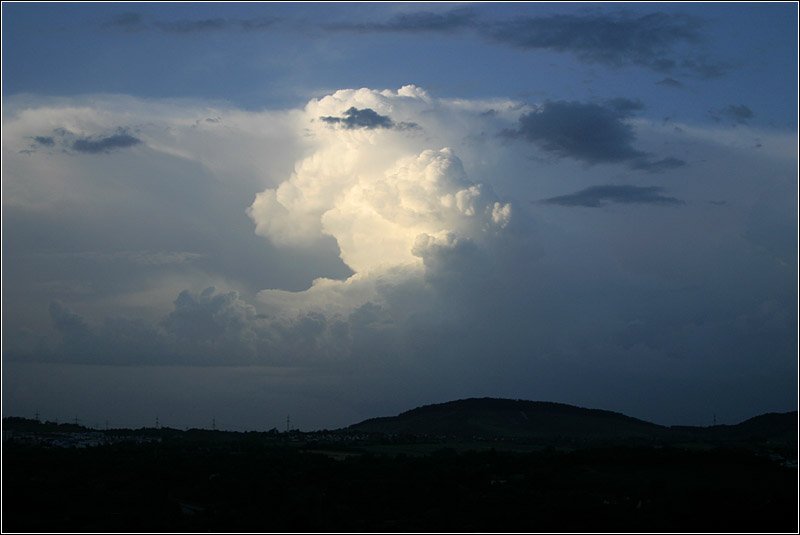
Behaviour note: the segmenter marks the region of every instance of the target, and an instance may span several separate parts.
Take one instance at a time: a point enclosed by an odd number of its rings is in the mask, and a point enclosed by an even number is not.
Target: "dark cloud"
[[[257,336],[254,330],[256,312],[254,308],[240,299],[237,292],[218,293],[214,287],[210,287],[198,294],[187,291],[182,291],[174,302],[175,308],[162,322],[164,329],[178,344],[178,352],[183,354],[187,351],[201,355],[211,352],[218,355],[236,353],[236,357],[252,357],[255,353]]]
[[[231,25],[227,20],[220,18],[215,18],[211,19],[191,20],[182,20],[166,22],[157,22],[156,25],[159,29],[169,33],[195,33],[222,30],[227,28]]]
[[[409,33],[428,32],[450,32],[477,25],[476,15],[469,9],[458,9],[443,13],[422,12],[408,13],[403,13],[396,15],[385,22],[352,22],[334,23],[325,25],[326,29],[336,31],[346,31],[362,33],[377,32],[405,32]]]
[[[678,14],[666,14],[661,12],[635,16],[626,14],[606,15],[556,15],[532,18],[523,18],[502,22],[489,27],[484,31],[490,38],[498,42],[525,49],[540,49],[573,53],[583,62],[604,64],[616,67],[627,65],[639,65],[659,71],[670,71],[680,63],[672,57],[674,48],[681,44],[696,44],[700,39],[701,21],[694,17]],[[707,69],[707,64],[695,61],[696,65],[689,64],[686,60],[683,66],[702,74],[700,67]]]
[[[219,18],[197,19],[193,20],[189,19],[166,21],[156,21],[149,25],[140,13],[130,12],[117,15],[108,20],[103,26],[107,28],[130,32],[151,29],[156,29],[167,33],[178,34],[191,34],[222,31],[223,30],[254,31],[262,31],[270,28],[279,20],[273,17],[259,17],[244,19],[231,19]]]
[[[59,357],[74,360],[84,360],[87,356],[91,357],[94,345],[94,335],[91,328],[84,318],[71,310],[60,301],[51,301],[49,309],[51,322],[60,335],[62,345]]]
[[[470,8],[460,8],[445,12],[423,11],[397,14],[385,20],[371,21],[340,21],[321,25],[324,30],[336,32],[367,33],[436,33],[449,34],[467,29],[492,42],[528,50],[546,50],[573,54],[582,62],[616,67],[635,65],[665,73],[678,72],[704,78],[720,77],[730,70],[731,65],[701,56],[687,56],[689,47],[695,50],[702,39],[703,20],[689,15],[658,12],[640,15],[627,13],[584,15],[554,15],[539,17],[519,17],[502,21],[486,21]],[[279,19],[272,17],[258,17],[242,19],[212,18],[146,22],[140,13],[128,12],[113,16],[103,27],[129,32],[154,29],[173,34],[187,35],[223,31],[261,31],[274,28]]]
[[[359,109],[352,107],[345,111],[343,117],[324,116],[319,118],[324,122],[331,124],[340,124],[348,129],[363,128],[373,129],[374,128],[391,128],[395,125],[390,117],[381,115],[369,108]]]
[[[658,160],[654,160],[646,158],[635,160],[630,163],[630,168],[638,170],[643,170],[649,172],[659,172],[679,168],[686,165],[686,161],[673,157],[669,157]]]
[[[702,39],[701,29],[705,23],[699,18],[682,14],[655,13],[636,15],[627,13],[582,15],[554,15],[538,17],[522,17],[496,22],[481,19],[471,9],[458,9],[443,13],[421,12],[399,14],[385,21],[371,22],[340,22],[323,25],[329,31],[412,33],[430,32],[447,33],[468,29],[493,42],[528,50],[547,50],[574,54],[582,62],[619,67],[627,65],[636,65],[662,72],[679,70],[704,78],[718,77],[728,71],[728,65],[705,58],[683,56],[679,47],[696,47]]]
[[[104,24],[105,27],[129,32],[142,30],[146,28],[142,15],[134,12],[128,12],[120,14],[114,16]]]
[[[639,99],[630,99],[621,97],[605,100],[605,106],[617,112],[622,117],[633,115],[636,112],[644,109],[644,105]]]
[[[371,129],[385,128],[406,129],[418,128],[418,124],[406,122],[396,123],[388,116],[381,115],[369,108],[359,109],[352,107],[345,111],[342,117],[325,116],[320,117],[321,120],[329,124],[338,124],[347,129],[356,129],[360,128]]]
[[[277,18],[269,17],[261,17],[259,18],[254,18],[237,21],[238,27],[246,31],[259,31],[268,29],[273,27],[278,20]]]
[[[633,148],[632,144],[635,138],[632,127],[622,120],[629,114],[618,110],[619,106],[567,101],[547,101],[536,110],[520,116],[518,129],[504,132],[506,136],[522,138],[559,157],[571,157],[591,164],[626,161],[643,158],[646,154]]]
[[[729,105],[723,108],[709,111],[709,113],[715,121],[728,120],[738,124],[745,124],[750,119],[754,118],[754,113],[748,106],[741,104],[743,105]]]
[[[183,290],[174,302],[175,309],[162,319],[159,325],[133,319],[108,317],[94,325],[59,301],[51,301],[49,309],[52,324],[61,336],[61,345],[48,355],[46,350],[36,357],[41,359],[110,364],[161,364],[185,362],[195,364],[223,363],[233,361],[242,364],[250,361],[255,354],[257,342],[255,311],[234,292],[220,293],[211,287],[198,294]]]
[[[704,58],[702,59],[685,59],[680,63],[680,67],[688,72],[704,78],[718,78],[728,73],[733,66],[725,62],[715,61]]]
[[[236,292],[219,292],[212,286],[198,293],[187,290],[181,291],[174,302],[174,310],[155,323],[129,318],[110,317],[91,323],[59,301],[51,301],[49,308],[51,324],[60,335],[60,343],[51,348],[43,347],[35,354],[22,353],[32,360],[114,364],[167,364],[186,363],[194,365],[251,364],[256,362],[278,364],[300,359],[305,363],[342,356],[351,352],[354,341],[351,328],[355,329],[356,338],[375,338],[373,330],[381,326],[361,325],[357,316],[349,320],[330,318],[315,312],[300,314],[292,318],[272,318],[259,313]]]
[[[617,97],[601,103],[586,103],[570,101],[547,101],[534,111],[521,115],[517,130],[506,130],[501,134],[507,137],[524,139],[560,158],[569,157],[591,164],[606,163],[625,163],[633,169],[657,172],[683,166],[686,162],[672,157],[653,161],[650,155],[634,148],[635,135],[633,129],[625,120],[645,107],[640,101]]]
[[[50,147],[54,146],[55,142],[53,137],[47,136],[36,136],[33,138],[36,143],[40,145]]]
[[[666,77],[656,83],[657,85],[661,85],[666,87],[679,88],[683,87],[683,84],[679,81],[670,77]]]
[[[72,142],[71,148],[78,152],[90,154],[95,154],[108,152],[112,150],[131,147],[140,144],[141,140],[126,133],[118,133],[110,136],[97,138],[79,138]]]
[[[65,341],[68,345],[72,345],[76,341],[87,340],[90,336],[90,327],[83,317],[75,313],[60,301],[52,301],[49,306],[49,313],[53,325],[62,335]]]
[[[46,148],[51,148],[55,146],[56,142],[55,138],[51,136],[35,136],[27,138],[32,140],[33,142],[28,145],[28,148],[17,151],[22,154],[32,155],[37,153],[39,148],[45,147]]]
[[[540,202],[547,204],[554,204],[562,206],[601,207],[610,203],[633,204],[679,205],[684,203],[679,199],[662,195],[660,187],[644,187],[628,185],[602,185],[598,186],[592,186],[571,194],[549,198]]]
[[[166,339],[149,324],[138,319],[118,318],[105,318],[100,324],[93,326],[84,318],[59,301],[52,301],[49,307],[51,322],[61,337],[61,345],[53,352],[42,349],[36,358],[44,360],[57,360],[80,363],[125,364],[153,364],[177,361],[176,356],[165,353],[169,351]]]
[[[86,154],[93,154],[106,153],[113,150],[131,147],[143,143],[140,139],[130,134],[126,128],[117,128],[112,135],[89,136],[79,137],[74,133],[63,128],[54,128],[50,136],[35,136],[31,138],[33,142],[25,153],[32,154],[37,152],[36,148],[43,147],[53,148],[58,144],[66,153],[71,150]]]

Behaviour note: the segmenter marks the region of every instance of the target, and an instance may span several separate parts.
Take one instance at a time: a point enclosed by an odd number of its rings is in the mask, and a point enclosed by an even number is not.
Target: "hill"
[[[475,437],[492,437],[539,439],[621,439],[658,437],[668,432],[668,428],[611,411],[583,408],[560,403],[490,398],[471,398],[439,404],[423,406],[403,413],[397,416],[370,419],[350,426],[350,430],[374,433],[440,436],[464,438]]]
[[[725,443],[764,443],[796,445],[798,432],[797,411],[782,413],[770,413],[754,417],[735,425],[720,425],[709,427],[676,426],[666,427],[610,411],[584,408],[560,403],[490,398],[471,398],[438,404],[426,405],[392,417],[373,418],[350,426],[348,430],[359,432],[456,438],[499,438],[541,441],[573,440],[584,441],[637,441]]]
[[[796,448],[798,436],[798,415],[797,411],[782,413],[766,413],[749,419],[735,425],[717,425],[708,427],[674,426],[670,428],[670,436],[676,440],[697,440],[716,443],[765,443],[773,445],[781,445],[792,448]]]
[[[782,438],[796,437],[797,433],[797,411],[783,413],[768,413],[754,417],[734,426],[728,426],[730,431],[743,437],[763,438],[761,439],[784,437]]]

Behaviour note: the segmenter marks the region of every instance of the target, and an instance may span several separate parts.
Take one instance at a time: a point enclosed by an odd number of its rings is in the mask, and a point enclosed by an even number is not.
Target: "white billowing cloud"
[[[432,99],[425,91],[414,86],[404,86],[397,91],[343,90],[309,103],[305,110],[316,150],[297,164],[291,176],[277,187],[260,192],[248,212],[256,226],[256,232],[279,246],[309,246],[326,235],[335,238],[342,261],[356,273],[346,281],[317,280],[303,295],[271,290],[260,293],[265,302],[280,302],[294,310],[305,305],[326,309],[326,296],[341,306],[354,306],[376,298],[373,280],[422,275],[424,250],[435,244],[445,244],[457,239],[483,242],[507,226],[512,214],[511,205],[498,199],[490,186],[470,179],[455,151],[445,145],[460,143],[465,133],[443,127],[443,116],[463,107]],[[415,127],[345,128],[318,119],[322,117],[338,117],[351,108],[369,109],[397,125],[411,125]]]
[[[461,163],[450,149],[427,150],[417,155],[399,160],[380,177],[363,177],[347,191],[337,196],[334,206],[321,215],[323,231],[336,239],[344,262],[358,273],[392,266],[419,263],[419,257],[413,254],[414,244],[421,238],[443,240],[451,233],[478,238],[481,233],[503,228],[510,218],[510,206],[494,200],[494,196],[481,185],[468,182]]]
[[[262,308],[271,315],[277,317],[294,317],[309,311],[321,312],[333,317],[345,316],[361,305],[368,302],[380,302],[382,290],[396,285],[420,274],[418,268],[400,267],[377,273],[356,273],[344,280],[336,280],[322,277],[313,280],[311,286],[303,291],[290,291],[278,289],[267,289],[259,292]]]

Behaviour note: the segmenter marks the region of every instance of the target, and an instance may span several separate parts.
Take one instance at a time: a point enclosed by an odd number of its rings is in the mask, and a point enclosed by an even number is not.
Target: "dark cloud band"
[[[660,71],[670,70],[676,66],[676,62],[670,55],[672,48],[681,43],[696,43],[699,39],[700,21],[693,17],[675,14],[654,13],[637,16],[621,15],[555,15],[544,17],[524,18],[498,23],[488,31],[488,36],[498,42],[525,49],[548,50],[573,53],[584,62],[620,66],[632,64],[648,67]]]
[[[462,8],[443,13],[422,12],[398,14],[384,21],[357,22],[349,21],[322,25],[328,31],[363,33],[449,33],[470,29],[489,41],[526,50],[541,50],[574,54],[582,62],[617,67],[636,65],[664,73],[678,71],[704,78],[720,77],[729,69],[728,65],[704,57],[688,56],[679,47],[695,47],[702,42],[704,21],[694,16],[659,12],[639,15],[624,13],[598,14],[564,14],[536,17],[518,17],[509,20],[491,21],[481,18],[474,10]]]
[[[36,136],[32,139],[39,145],[48,147],[52,147],[55,145],[55,141],[53,137],[49,136]]]
[[[670,77],[666,77],[661,80],[655,83],[658,85],[674,88],[680,88],[684,86],[680,81]]]
[[[212,18],[204,19],[183,19],[167,21],[154,21],[148,22],[140,13],[126,12],[110,18],[103,26],[108,29],[129,32],[136,32],[153,29],[172,34],[197,34],[229,30],[236,31],[262,31],[272,28],[279,19],[272,17],[259,17],[243,19]]]
[[[403,122],[397,123],[393,121],[390,117],[379,114],[370,108],[359,109],[351,106],[341,117],[329,116],[323,116],[319,118],[324,122],[333,125],[339,125],[347,129],[401,129],[399,130],[418,128],[416,123]]]
[[[589,103],[561,101],[551,101],[543,104],[538,110],[520,116],[518,129],[507,133],[511,136],[520,138],[535,144],[544,150],[558,157],[571,157],[591,164],[624,161],[642,157],[643,153],[633,148],[632,144],[635,139],[633,128],[622,120],[626,115],[614,107]]]
[[[128,148],[140,144],[141,140],[128,134],[121,133],[106,137],[94,138],[80,138],[75,140],[71,145],[72,149],[78,152],[92,154],[104,153],[115,149]]]
[[[41,149],[51,149],[58,146],[66,152],[73,151],[85,154],[98,154],[107,153],[115,150],[133,147],[142,143],[140,139],[130,134],[126,128],[118,128],[112,135],[88,136],[77,136],[73,133],[63,128],[56,128],[48,136],[42,135],[32,137],[33,142],[25,152],[29,154],[37,153]]]
[[[716,121],[727,120],[739,124],[744,124],[754,117],[754,112],[747,106],[743,104],[739,105],[729,105],[720,109],[710,110],[709,115]]]
[[[684,204],[680,199],[663,195],[662,188],[652,186],[646,187],[627,185],[601,185],[592,186],[571,194],[549,198],[542,201],[542,203],[570,207],[585,207],[598,208],[610,203],[623,204],[679,205]]]
[[[547,101],[534,111],[521,115],[517,129],[503,131],[505,137],[522,139],[559,158],[572,158],[589,164],[612,163],[624,163],[634,169],[655,172],[676,168],[686,164],[681,160],[672,157],[654,161],[649,154],[634,148],[635,135],[633,127],[625,120],[644,107],[640,101],[623,98],[616,98],[600,103],[588,103],[568,101]]]
[[[421,12],[397,14],[385,22],[347,22],[333,23],[325,25],[325,29],[332,31],[344,31],[360,33],[383,32],[411,33],[434,32],[450,32],[476,26],[478,21],[475,13],[467,9],[458,9],[443,13]]]

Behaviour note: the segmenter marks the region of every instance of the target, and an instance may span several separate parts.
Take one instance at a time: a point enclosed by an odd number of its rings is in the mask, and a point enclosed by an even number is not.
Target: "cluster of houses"
[[[135,443],[139,444],[161,441],[159,437],[140,435],[118,435],[105,433],[97,431],[65,432],[36,432],[2,429],[2,443],[14,444],[33,445],[58,448],[84,448],[123,443]]]

